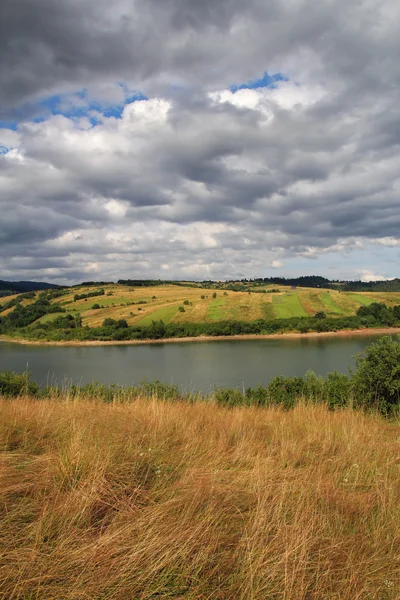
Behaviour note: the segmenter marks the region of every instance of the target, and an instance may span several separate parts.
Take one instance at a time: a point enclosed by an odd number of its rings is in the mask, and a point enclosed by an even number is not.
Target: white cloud
[[[289,3],[228,0],[200,2],[137,0],[134,13],[127,0],[116,0],[111,10],[105,0],[57,3],[4,0],[4,35],[0,40],[1,65],[0,116],[22,121],[15,131],[0,128],[0,233],[2,273],[33,279],[44,272],[59,281],[76,280],[89,270],[104,278],[163,275],[166,266],[171,277],[219,278],[276,275],[276,270],[307,269],[327,275],[360,272],[361,277],[396,276],[399,265],[400,126],[397,16],[400,9],[390,0],[330,3],[295,0]],[[241,89],[233,93],[229,86],[259,78],[265,71],[287,75],[290,81],[278,81],[274,88]],[[63,93],[58,109],[79,116],[50,115],[49,105],[38,100]],[[119,119],[104,109],[119,106],[137,91],[150,98],[126,104]],[[27,25],[17,18],[23,9]]]
[[[283,261],[277,260],[273,260],[271,264],[270,265],[271,268],[276,269],[281,269],[284,265]]]
[[[382,281],[389,281],[395,278],[391,277],[385,277],[385,276],[374,273],[368,270],[363,269],[357,271],[360,277],[361,281],[365,282]]]

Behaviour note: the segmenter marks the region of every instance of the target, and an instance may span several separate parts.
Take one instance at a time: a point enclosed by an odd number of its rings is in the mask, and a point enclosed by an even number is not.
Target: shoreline
[[[308,332],[306,333],[294,332],[271,334],[249,334],[226,336],[202,336],[178,338],[170,338],[151,340],[125,340],[117,341],[85,340],[81,341],[77,340],[59,341],[35,340],[28,340],[4,337],[0,335],[0,342],[14,343],[18,344],[44,346],[85,346],[140,345],[172,343],[223,341],[235,341],[281,339],[295,339],[306,338],[368,336],[376,336],[400,334],[400,327],[372,328],[352,330],[345,330],[326,332]]]

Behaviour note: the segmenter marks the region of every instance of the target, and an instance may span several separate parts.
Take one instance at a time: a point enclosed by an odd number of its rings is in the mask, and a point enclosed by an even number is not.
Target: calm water
[[[187,390],[211,391],[215,385],[237,387],[265,384],[276,375],[301,376],[310,368],[321,376],[334,369],[345,374],[354,363],[354,356],[377,338],[376,336],[342,338],[316,338],[256,340],[239,340],[127,346],[70,347],[32,346],[0,342],[0,370],[11,370],[22,372],[28,367],[35,381],[42,384],[85,383],[96,381],[107,384],[116,383],[123,385],[137,384],[145,378],[150,381],[159,380],[166,383],[180,384]]]

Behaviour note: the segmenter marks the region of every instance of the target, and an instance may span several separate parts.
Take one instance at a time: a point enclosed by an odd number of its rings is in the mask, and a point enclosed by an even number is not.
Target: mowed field
[[[71,289],[70,293],[54,300],[62,305],[71,314],[81,313],[83,324],[91,327],[101,325],[106,318],[125,319],[129,324],[148,325],[153,321],[176,322],[214,322],[224,320],[252,321],[258,319],[270,320],[283,318],[311,316],[322,310],[328,317],[353,316],[359,307],[368,305],[374,302],[382,302],[389,306],[400,304],[400,292],[391,292],[381,293],[367,292],[359,293],[310,288],[291,289],[283,286],[279,286],[279,292],[272,293],[266,288],[265,293],[247,292],[240,292],[173,285],[162,285],[151,287],[131,287],[111,284],[103,287],[105,295],[74,301],[74,295],[93,292],[96,288],[83,286]],[[57,317],[60,313],[42,316],[42,321],[47,322]],[[11,299],[1,298],[0,306]],[[24,306],[32,301],[24,300]],[[9,311],[3,311],[0,315],[4,315]],[[92,308],[95,304],[101,308]]]

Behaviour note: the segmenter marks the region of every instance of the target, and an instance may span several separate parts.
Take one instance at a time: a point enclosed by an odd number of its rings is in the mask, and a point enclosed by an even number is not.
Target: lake
[[[333,369],[346,374],[355,363],[354,356],[378,338],[374,335],[363,336],[280,339],[239,340],[103,346],[34,346],[0,342],[0,370],[31,371],[33,379],[42,385],[98,382],[107,384],[116,383],[123,385],[137,384],[145,378],[151,381],[157,380],[171,384],[179,384],[187,391],[211,392],[214,386],[245,387],[268,383],[275,375],[302,376],[310,369],[323,376]]]

